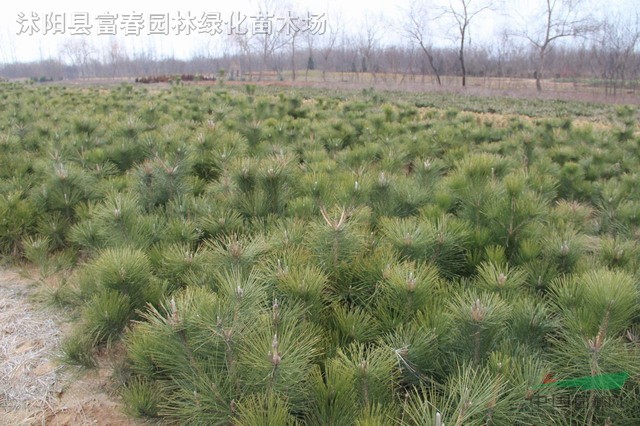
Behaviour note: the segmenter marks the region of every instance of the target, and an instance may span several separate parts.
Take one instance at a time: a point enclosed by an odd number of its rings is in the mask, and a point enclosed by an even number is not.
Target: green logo
[[[630,375],[626,372],[618,372],[620,373],[602,374],[603,375],[587,376],[573,379],[561,380],[555,380],[548,376],[541,385],[536,386],[536,388],[546,387],[573,388],[581,390],[608,390],[621,389]]]

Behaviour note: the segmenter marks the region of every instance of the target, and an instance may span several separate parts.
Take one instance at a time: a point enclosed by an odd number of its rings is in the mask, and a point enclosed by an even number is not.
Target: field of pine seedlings
[[[636,109],[629,106],[473,97],[463,95],[388,93],[370,90],[348,93],[327,90],[210,86],[149,86],[77,87],[1,83],[0,88],[0,252],[7,262],[32,264],[49,283],[48,298],[75,318],[75,331],[62,343],[65,363],[92,368],[98,353],[111,349],[122,353],[118,385],[129,414],[177,424],[208,425],[640,425],[640,139]]]

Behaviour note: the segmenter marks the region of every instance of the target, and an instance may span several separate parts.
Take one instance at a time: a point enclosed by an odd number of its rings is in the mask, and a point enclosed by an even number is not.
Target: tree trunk
[[[466,87],[466,72],[464,56],[464,45],[465,41],[464,32],[467,30],[463,30],[461,37],[461,43],[459,53],[459,58],[461,67],[462,77],[462,87]]]
[[[296,80],[296,76],[295,57],[295,52],[296,54],[295,47],[295,36],[292,40],[291,64],[292,74],[292,81],[294,81]]]
[[[536,71],[536,76],[535,74],[536,82],[536,88],[538,92],[542,92],[542,87],[541,83],[543,71],[544,71],[544,67],[546,52],[546,46],[543,46],[540,51],[538,68]]]
[[[430,66],[435,75],[438,86],[442,85],[439,71],[435,65],[433,56],[425,46],[420,42],[423,51],[427,57]],[[424,72],[422,73],[423,77],[423,82],[424,80]]]
[[[466,87],[466,71],[464,57],[464,52],[462,48],[460,51],[460,59],[462,75],[462,86],[465,87]]]

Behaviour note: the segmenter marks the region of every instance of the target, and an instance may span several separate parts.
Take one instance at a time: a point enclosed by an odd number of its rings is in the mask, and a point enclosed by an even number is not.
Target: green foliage
[[[448,307],[447,312],[452,328],[448,337],[448,344],[454,357],[462,362],[471,362],[476,365],[484,361],[491,351],[495,349],[500,339],[500,333],[504,330],[509,312],[509,306],[497,295],[493,293],[476,294],[472,292],[454,295]]]
[[[478,268],[478,275],[476,281],[477,287],[483,290],[497,292],[502,294],[511,293],[515,293],[524,285],[527,278],[525,272],[517,268],[510,268],[506,265],[504,266],[493,263],[483,263]]]
[[[207,289],[185,290],[164,304],[162,310],[152,310],[146,314],[146,321],[134,329],[127,339],[128,351],[133,370],[144,377],[155,378],[165,384],[163,412],[170,417],[184,422],[221,422],[233,414],[234,399],[242,406],[242,396],[247,395],[247,406],[238,409],[240,418],[252,418],[258,401],[250,402],[249,395],[277,395],[291,402],[303,401],[311,363],[319,354],[319,334],[310,325],[300,322],[295,307],[280,306],[275,301],[270,309],[260,309],[264,301],[264,289],[259,285],[255,276],[243,277],[237,273],[223,277],[218,297]],[[185,386],[194,389],[194,393],[185,393]],[[277,401],[274,414],[281,413]]]
[[[94,178],[86,171],[73,164],[68,164],[61,161],[55,163],[53,167],[44,171],[43,182],[41,187],[33,193],[34,203],[36,206],[44,211],[60,213],[64,217],[69,220],[73,219],[75,215],[75,208],[79,205],[95,198],[96,182]]]
[[[540,304],[534,297],[528,296],[524,296],[513,301],[509,315],[507,320],[509,337],[515,341],[533,350],[538,349],[543,350],[546,346],[548,337],[552,335],[559,327],[558,321],[554,318],[546,304]]]
[[[409,424],[421,424],[426,420],[435,422],[437,417],[445,424],[483,425],[487,422],[493,422],[494,412],[498,407],[498,401],[505,395],[507,388],[507,380],[499,375],[492,374],[489,370],[465,365],[459,367],[452,375],[447,385],[451,390],[447,396],[438,395],[433,389],[415,389],[413,393],[409,395],[406,413]]]
[[[187,170],[187,166],[179,162],[173,164],[157,159],[151,160],[147,160],[136,168],[136,176],[137,180],[136,191],[140,203],[145,211],[151,211],[155,208],[165,206],[168,202],[177,197],[188,193],[190,189],[185,179]]]
[[[351,211],[344,208],[334,210],[332,214],[321,208],[322,220],[315,221],[311,224],[308,236],[308,243],[318,263],[330,274],[335,277],[339,277],[353,260],[365,247],[365,229],[362,223],[365,211]]]
[[[84,322],[81,328],[91,339],[94,346],[105,344],[109,347],[118,337],[127,324],[132,314],[131,302],[129,296],[108,288],[96,294],[95,294],[87,304],[83,316]]]
[[[393,384],[398,372],[395,358],[392,351],[387,348],[382,347],[370,350],[361,344],[354,343],[346,347],[344,351],[339,351],[336,356],[328,360],[325,367],[324,379],[318,369],[311,373],[311,387],[313,397],[311,401],[308,424],[333,424],[337,425],[350,424],[354,411],[366,409],[378,404],[385,405],[392,401],[394,393]]]
[[[239,425],[252,426],[265,425],[263,426],[278,425],[288,426],[297,424],[295,417],[290,412],[290,407],[286,400],[276,397],[272,394],[257,394],[249,396],[238,403],[236,407],[237,413],[235,419],[235,424]]]
[[[4,255],[18,255],[20,252],[20,240],[33,230],[37,216],[37,211],[31,202],[23,197],[19,191],[0,195],[0,252]]]
[[[622,271],[594,270],[585,273],[554,281],[551,288],[557,310],[562,314],[565,328],[581,336],[594,336],[600,332],[605,336],[617,336],[625,330],[636,315],[639,292],[636,281],[633,276]]]
[[[427,261],[437,266],[441,274],[448,278],[466,274],[466,250],[470,237],[470,229],[466,223],[448,216],[441,216],[435,220],[423,219],[386,219],[381,222],[382,233],[391,243],[393,248],[404,258],[419,261]]]
[[[22,244],[24,251],[24,255],[27,260],[38,267],[40,270],[42,275],[46,275],[46,271],[48,268],[49,259],[48,258],[48,253],[50,249],[50,240],[46,237],[35,236],[37,237],[27,237],[23,240]]]
[[[323,308],[328,279],[325,273],[317,266],[312,265],[307,256],[294,254],[291,258],[276,259],[275,265],[270,267],[273,271],[275,282],[275,286],[279,293],[279,297],[289,300],[301,302],[308,310],[310,317],[313,318],[320,314]]]
[[[123,339],[127,375],[121,392],[131,414],[179,424],[434,424],[438,412],[444,424],[569,424],[637,424],[639,387],[638,240],[640,233],[637,126],[635,108],[555,101],[479,98],[465,94],[377,92],[373,88],[352,94],[310,89],[282,93],[281,88],[172,85],[170,90],[151,91],[127,84],[111,88],[38,87],[15,83],[0,85],[0,254],[38,267],[40,275],[64,283],[51,297],[78,315],[74,332],[62,345],[66,362],[93,367],[95,351]],[[601,393],[587,394],[588,410],[535,404],[537,396],[568,396],[553,386],[540,386],[543,379],[569,379],[624,371],[631,375],[608,409],[597,406]]]
[[[207,244],[210,254],[210,261],[214,263],[219,270],[226,271],[237,269],[248,273],[252,268],[269,250],[269,245],[262,237],[258,236],[252,238],[233,234],[228,237],[218,240],[211,241]]]
[[[370,303],[376,307],[377,318],[385,328],[391,328],[408,323],[415,318],[417,313],[432,306],[432,300],[439,289],[440,285],[438,270],[425,263],[403,262],[390,265],[384,270],[382,281],[378,283],[376,291],[370,299]]]
[[[106,249],[92,262],[83,270],[80,285],[83,294],[90,296],[104,289],[110,289],[129,297],[132,309],[142,308],[146,303],[153,303],[158,301],[158,286],[152,274],[149,259],[142,251],[128,248],[121,248],[117,249]]]
[[[157,417],[160,405],[162,402],[162,393],[157,384],[139,377],[137,377],[123,388],[121,394],[123,400],[130,414],[136,417]]]
[[[167,282],[169,291],[171,291],[186,286],[191,276],[198,276],[204,273],[207,269],[207,259],[205,250],[197,249],[192,249],[188,244],[172,244],[155,254],[154,259],[156,275]]]
[[[363,309],[358,307],[350,307],[337,303],[332,306],[331,317],[334,323],[335,330],[338,334],[339,342],[342,345],[352,341],[367,342],[373,341],[379,335],[379,326],[375,318],[370,313]]]
[[[93,342],[90,336],[86,335],[83,329],[78,329],[64,340],[61,345],[62,359],[69,364],[81,366],[87,368],[91,368],[96,366],[96,362],[93,356]]]
[[[163,218],[159,216],[147,215],[143,214],[138,198],[130,193],[113,192],[108,194],[104,201],[97,205],[89,208],[88,217],[72,226],[69,232],[69,239],[90,253],[96,252],[103,248],[132,246],[141,249],[147,249],[160,238],[161,233],[165,232]]]

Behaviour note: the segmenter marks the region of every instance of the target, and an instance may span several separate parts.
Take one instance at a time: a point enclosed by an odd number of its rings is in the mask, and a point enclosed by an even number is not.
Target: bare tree
[[[96,52],[95,47],[89,42],[87,37],[70,37],[63,42],[60,47],[60,54],[69,61],[71,65],[77,68],[81,77],[86,77],[87,75],[88,67],[94,58],[93,57]]]
[[[321,48],[321,54],[323,61],[322,73],[322,77],[323,81],[326,81],[326,72],[329,66],[329,59],[334,52],[340,31],[341,23],[338,17],[333,20],[328,20],[327,24],[327,28],[328,32],[324,34],[322,39],[324,42]]]
[[[296,81],[296,60],[295,62],[296,56],[296,39],[298,34],[295,30],[289,37],[291,49],[291,54],[290,58],[291,66],[292,77],[292,81]]]
[[[9,58],[8,53],[5,49],[6,46],[10,46],[10,43],[9,43],[5,41],[2,33],[0,33],[0,64],[5,64],[10,62],[8,58]]]
[[[537,61],[535,73],[537,91],[542,91],[542,83],[545,67],[545,62],[548,52],[559,39],[580,37],[594,31],[597,27],[588,12],[589,8],[586,5],[587,0],[544,0],[543,7],[532,20],[526,20],[522,23],[523,31],[516,31],[516,33],[525,38],[532,44],[537,53]],[[536,22],[532,28],[527,27],[527,22]]]
[[[17,63],[19,59],[17,55],[16,46],[17,45],[16,40],[15,34],[7,25],[6,30],[6,34],[0,38],[0,52],[2,55],[2,61],[6,64],[13,63]]]
[[[511,74],[512,70],[507,69],[507,64],[510,64],[518,54],[518,46],[513,43],[513,39],[509,34],[508,29],[503,29],[493,46],[495,53],[497,72],[498,77],[503,77]]]
[[[637,11],[633,13],[629,13],[625,16],[617,15],[608,17],[603,24],[599,33],[595,53],[602,77],[606,83],[605,90],[606,94],[616,96],[619,89],[624,87],[633,64],[637,47],[640,43],[640,15]]]
[[[316,43],[316,35],[311,33],[310,31],[306,31],[304,35],[304,41],[306,42],[307,52],[308,55],[305,70],[305,82],[308,78],[309,71],[315,69],[314,50]]]
[[[359,40],[352,35],[342,31],[340,43],[338,45],[339,49],[336,53],[335,64],[340,68],[341,74],[341,81],[347,81],[345,78],[345,72],[350,81],[355,80],[353,79],[359,80],[359,75],[357,63],[361,54],[361,50],[358,46]]]
[[[436,62],[432,42],[433,33],[432,31],[433,25],[438,16],[434,14],[435,8],[432,1],[413,0],[403,14],[404,18],[400,26],[400,29],[404,36],[413,44],[417,43],[423,53],[427,59],[430,67],[436,79],[438,85],[442,85],[440,76],[441,72]]]
[[[366,73],[367,71],[371,73],[375,82],[378,66],[375,62],[375,56],[381,49],[380,43],[382,32],[382,18],[379,16],[374,16],[366,12],[363,24],[363,28],[358,32],[356,40],[358,50],[361,55],[361,72]]]
[[[491,2],[480,0],[451,0],[446,13],[453,18],[457,32],[457,37],[459,44],[458,53],[458,57],[461,69],[462,79],[462,86],[466,87],[466,76],[465,49],[470,37],[470,27],[472,20],[481,13],[491,8]]]
[[[103,62],[111,67],[111,77],[115,77],[117,74],[121,66],[129,61],[129,60],[124,44],[115,37],[111,37],[105,49]]]
[[[248,72],[249,80],[250,82],[253,77],[253,49],[252,36],[248,31],[246,34],[232,33],[229,35],[232,41],[232,44],[236,46],[239,54],[245,58],[245,62],[242,66],[246,66],[246,71]],[[239,64],[235,64],[236,69],[232,71],[232,73],[237,72],[239,73]],[[233,73],[230,77],[234,78]],[[242,76],[238,75],[237,77],[239,78]]]
[[[276,0],[261,0],[258,5],[260,17],[264,19],[265,27],[257,27],[261,29],[253,34],[252,39],[260,53],[262,65],[259,73],[258,80],[262,79],[263,73],[267,69],[269,59],[273,57],[276,52],[288,45],[295,34],[295,31],[291,31],[285,26],[273,25],[275,18],[280,18],[285,16],[292,10],[287,3]]]

